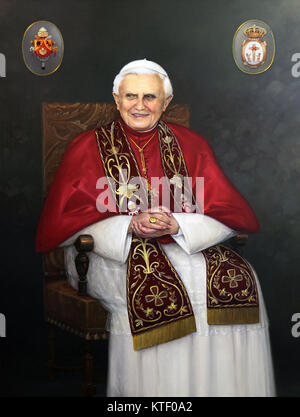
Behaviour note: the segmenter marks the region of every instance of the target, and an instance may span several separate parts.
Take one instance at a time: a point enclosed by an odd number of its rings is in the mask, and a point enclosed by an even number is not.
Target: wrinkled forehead
[[[154,94],[164,96],[164,90],[163,81],[158,74],[126,74],[120,84],[119,92],[122,94],[130,93],[135,94]]]

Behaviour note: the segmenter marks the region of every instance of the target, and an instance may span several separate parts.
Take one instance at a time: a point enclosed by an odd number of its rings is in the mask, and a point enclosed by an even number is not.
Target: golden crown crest
[[[254,25],[250,26],[243,31],[245,35],[249,38],[251,38],[256,39],[261,38],[266,35],[267,31],[263,28],[258,26]]]

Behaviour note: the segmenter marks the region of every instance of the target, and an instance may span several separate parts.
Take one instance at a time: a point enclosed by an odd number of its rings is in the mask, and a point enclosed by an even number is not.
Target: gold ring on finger
[[[155,217],[150,217],[149,220],[150,223],[156,223],[157,222],[157,218]]]

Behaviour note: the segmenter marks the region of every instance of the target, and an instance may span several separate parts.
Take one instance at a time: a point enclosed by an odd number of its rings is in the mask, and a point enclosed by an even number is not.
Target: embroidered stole
[[[188,294],[180,278],[157,239],[145,239],[133,236],[128,259],[127,276],[127,305],[134,350],[138,350],[179,338],[196,331],[195,319]],[[207,270],[207,312],[208,324],[220,324],[251,323],[259,321],[258,312],[258,294],[254,276],[252,270],[245,260],[232,250],[222,245],[217,245],[202,251],[206,260]],[[111,193],[119,212],[128,214],[128,207],[138,202],[143,212],[147,210],[150,197],[148,187],[143,177],[141,177],[138,165],[122,126],[119,122],[114,122],[95,130],[99,152]],[[165,176],[174,187],[169,186],[171,207],[175,212],[179,199],[174,195],[178,181],[188,176],[183,154],[174,133],[164,122],[160,121],[158,125],[159,144],[162,164]],[[191,189],[185,188],[185,196],[190,193],[189,199],[194,205],[198,204]]]

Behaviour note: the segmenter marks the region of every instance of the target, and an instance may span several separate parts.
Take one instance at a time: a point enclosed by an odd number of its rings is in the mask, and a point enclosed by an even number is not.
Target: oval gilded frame
[[[47,20],[38,20],[29,25],[26,29],[23,36],[22,41],[22,54],[25,65],[29,71],[36,75],[41,76],[47,76],[52,74],[58,70],[61,65],[63,59],[64,53],[64,43],[62,35],[60,29],[53,23]],[[60,48],[62,49],[60,58],[59,62],[54,69],[53,68],[50,72],[44,73],[39,73],[35,71],[30,67],[26,61],[26,59],[24,51],[24,43],[27,32],[35,25],[38,24],[46,24],[44,23],[52,25],[57,31],[60,37],[61,43]]]
[[[258,19],[249,19],[241,24],[237,29],[235,32],[233,39],[232,46],[232,52],[235,63],[239,70],[247,74],[255,75],[260,74],[268,70],[272,65],[275,57],[275,53],[276,47],[274,35],[272,30],[269,25],[262,21]],[[261,70],[259,71],[253,71],[245,69],[238,61],[236,57],[235,49],[236,43],[236,39],[238,34],[241,30],[243,26],[245,26],[250,23],[252,24],[256,24],[260,25],[266,29],[270,35],[271,39],[272,39],[273,51],[270,62]]]

